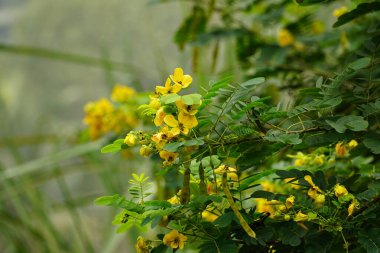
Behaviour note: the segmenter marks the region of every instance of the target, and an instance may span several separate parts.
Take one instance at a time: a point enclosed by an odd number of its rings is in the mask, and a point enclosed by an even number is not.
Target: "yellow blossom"
[[[325,195],[323,194],[317,194],[314,199],[315,204],[319,206],[320,206],[321,204],[322,206],[325,201]]]
[[[339,198],[340,197],[347,195],[348,193],[347,188],[346,190],[345,186],[338,184],[337,184],[334,186],[334,190],[335,196]]]
[[[339,157],[345,157],[347,153],[347,150],[344,144],[342,143],[344,142],[340,142],[336,144],[335,148],[336,156]]]
[[[179,100],[177,100],[176,103],[177,108],[189,115],[194,115],[198,112],[198,108],[201,104],[201,101],[199,104],[195,104],[189,105],[185,104],[181,99]]]
[[[277,201],[273,200],[269,201],[265,199],[261,198],[257,198],[256,201],[256,212],[261,213],[267,213],[271,215],[269,216],[273,218],[276,214],[276,205],[277,205],[281,204]]]
[[[156,113],[154,121],[154,124],[157,126],[161,126],[164,122],[164,118],[166,115],[164,111],[164,109],[162,106],[161,109],[160,107]]]
[[[164,126],[166,127],[161,128],[159,132],[153,135],[151,139],[155,144],[156,148],[159,150],[161,150],[165,144],[169,142],[171,139],[175,137],[175,135],[169,130],[168,126]]]
[[[174,249],[180,248],[182,250],[184,247],[185,242],[187,239],[187,237],[176,230],[172,230],[172,231],[164,236],[163,241],[164,244]]]
[[[295,200],[295,197],[292,195],[290,196],[286,199],[286,203],[285,204],[287,209],[291,208],[294,204]]]
[[[181,204],[180,203],[180,198],[176,195],[174,195],[174,196],[167,200],[167,201],[173,205]]]
[[[296,214],[296,215],[294,219],[294,221],[298,222],[302,222],[308,220],[308,215],[303,213],[300,211]]]
[[[325,31],[325,27],[324,23],[323,23],[320,21],[313,21],[312,24],[312,32],[315,34],[320,34],[324,32]]]
[[[130,147],[132,147],[136,145],[137,138],[135,134],[131,133],[128,133],[124,140],[124,143],[128,145]]]
[[[202,212],[202,218],[206,220],[207,221],[212,222],[216,220],[221,214],[217,209],[213,208],[209,208],[211,207],[208,208]]]
[[[83,121],[88,126],[90,139],[95,139],[99,138],[99,137],[112,129],[112,125],[110,123],[110,119],[115,110],[111,102],[104,98],[97,101],[86,104],[84,108],[86,115]]]
[[[274,192],[275,188],[275,185],[271,182],[269,180],[265,180],[261,182],[260,183],[260,184],[263,190],[265,191]]]
[[[302,186],[298,185],[298,180],[292,181],[295,179],[293,178],[287,178],[283,180],[287,183],[289,183],[290,187],[294,189],[300,189],[301,187]],[[290,182],[291,181],[293,182]]]
[[[145,157],[148,157],[152,152],[153,151],[151,147],[144,145],[140,148],[139,152],[140,154],[141,155]]]
[[[192,77],[189,75],[184,75],[183,72],[182,68],[176,68],[173,75],[170,75],[171,80],[176,84],[174,85],[179,85],[183,88],[187,88],[191,83],[192,81]]]
[[[126,102],[136,94],[136,91],[132,88],[118,84],[116,84],[113,89],[111,95],[111,99],[116,102],[122,103]]]
[[[348,12],[348,8],[345,6],[341,6],[343,7],[338,8],[333,11],[333,16],[336,16],[334,17],[338,18],[342,15]]]
[[[350,204],[347,210],[348,210],[348,216],[353,216],[351,215],[355,212],[353,211],[359,207],[359,203],[355,198]]]
[[[137,252],[138,253],[149,253],[149,249],[144,239],[140,236],[137,239],[137,243],[135,244],[135,248]]]
[[[164,86],[156,86],[156,93],[160,95],[171,94],[175,94],[179,92],[181,90],[182,86],[176,83],[172,85],[171,82],[171,81],[168,77],[167,79]]]
[[[188,114],[183,111],[180,111],[178,118],[179,122],[183,124],[186,128],[191,129],[197,126],[198,124],[198,122],[195,116],[193,115]]]
[[[321,154],[323,155],[319,155],[314,158],[313,163],[313,164],[318,165],[323,165],[324,161],[325,155]]]
[[[358,142],[355,140],[351,140],[348,144],[348,146],[351,150],[352,149],[358,146]]]
[[[294,43],[294,38],[292,34],[286,29],[280,29],[278,32],[277,37],[277,41],[278,43],[281,47],[285,47],[290,45]]]
[[[165,150],[161,150],[159,153],[160,157],[165,160],[163,164],[164,166],[168,166],[174,163],[174,162],[178,156],[178,153],[170,152]]]
[[[305,165],[305,160],[303,159],[297,159],[294,161],[294,165],[298,167]]]
[[[164,121],[168,126],[172,127],[171,132],[174,134],[172,135],[177,135],[181,132],[186,135],[189,133],[189,128],[186,128],[183,123],[180,122],[175,119],[173,115],[166,115],[164,119]]]
[[[307,176],[304,176],[305,181],[306,181],[310,184],[311,188],[309,188],[308,192],[308,196],[313,199],[315,199],[317,196],[318,192],[322,192],[319,187],[315,185],[310,175],[305,175]]]

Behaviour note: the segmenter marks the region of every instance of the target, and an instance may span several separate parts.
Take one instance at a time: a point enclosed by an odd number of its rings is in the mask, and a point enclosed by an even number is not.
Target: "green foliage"
[[[333,12],[328,1],[297,1],[300,7],[289,1],[209,1],[189,2],[193,9],[176,33],[176,40],[180,48],[193,47],[193,60],[197,63],[200,47],[215,46],[213,61],[217,60],[219,43],[224,40],[235,40],[238,65],[246,81],[239,82],[228,76],[203,87],[202,95],[196,93],[184,95],[155,92],[154,98],[160,100],[160,105],[152,110],[151,117],[155,125],[142,132],[138,140],[143,150],[149,148],[153,163],[162,158],[162,168],[156,174],[163,178],[171,193],[152,201],[144,201],[144,190],[139,184],[143,179],[136,175],[133,191],[138,202],[131,202],[141,207],[136,218],[140,225],[162,226],[172,231],[154,241],[146,240],[150,252],[165,251],[169,246],[175,250],[181,245],[173,245],[168,238],[174,234],[188,247],[203,252],[252,252],[252,247],[257,252],[377,252],[379,243],[375,234],[378,234],[380,189],[378,180],[380,147],[379,116],[379,69],[380,57],[378,16],[365,14],[370,12],[360,4],[352,11],[342,15],[344,8],[337,11],[338,24],[348,23],[339,30],[319,19],[324,14],[316,8],[305,8],[300,6],[321,4]],[[276,19],[277,43],[273,37],[274,30],[263,28]],[[182,85],[186,75],[172,78],[173,85]],[[118,206],[125,201],[109,199],[106,204]],[[320,24],[329,26],[327,30],[317,31]],[[220,21],[213,26],[214,18]],[[175,73],[183,73],[176,68]]]

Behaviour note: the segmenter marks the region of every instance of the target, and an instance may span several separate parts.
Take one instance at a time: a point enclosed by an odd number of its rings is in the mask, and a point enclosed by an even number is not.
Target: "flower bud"
[[[128,145],[130,147],[132,147],[136,145],[137,138],[134,134],[130,133],[128,133],[124,140],[124,143]]]
[[[335,196],[338,197],[338,198],[348,194],[348,192],[346,188],[345,187],[345,186],[338,184],[334,187]]]

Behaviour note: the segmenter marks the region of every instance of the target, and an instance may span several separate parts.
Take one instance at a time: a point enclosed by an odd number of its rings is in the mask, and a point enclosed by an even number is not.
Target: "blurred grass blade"
[[[104,70],[105,66],[109,69],[126,72],[141,73],[135,66],[128,64],[114,61],[106,59],[69,53],[53,50],[42,48],[23,46],[0,43],[0,52],[31,56],[44,58],[73,63],[89,66],[102,68]]]
[[[0,180],[4,180],[25,175],[32,172],[37,171],[44,167],[52,166],[62,161],[95,151],[100,150],[101,145],[103,141],[99,139],[99,141],[88,143],[81,145],[53,154],[47,156],[36,160],[25,163],[21,165],[10,168],[3,171],[0,175]]]

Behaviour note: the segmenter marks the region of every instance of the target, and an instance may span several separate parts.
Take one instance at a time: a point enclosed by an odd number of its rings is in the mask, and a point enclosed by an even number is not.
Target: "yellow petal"
[[[182,86],[176,83],[177,84],[173,84],[173,86],[171,88],[171,93],[178,93],[182,88]]]
[[[175,128],[176,126],[177,128],[179,124],[178,122],[174,117],[173,115],[166,115],[164,118],[164,122],[169,126]]]
[[[182,68],[176,68],[174,71],[173,79],[174,79],[173,81],[177,82],[181,80],[183,77],[183,72]]]
[[[181,123],[187,128],[191,129],[197,126],[198,124],[198,122],[195,116],[193,115],[186,114],[185,112],[181,111],[179,114],[178,118]]]
[[[183,88],[187,88],[191,83],[192,81],[192,77],[189,75],[184,75],[183,78],[182,82],[182,86]]]

